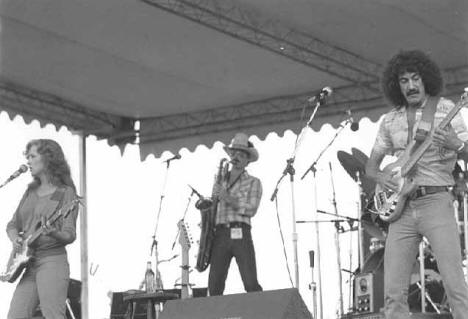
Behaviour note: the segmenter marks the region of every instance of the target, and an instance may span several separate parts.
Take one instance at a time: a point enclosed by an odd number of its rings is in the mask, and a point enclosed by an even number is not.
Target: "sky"
[[[196,199],[190,196],[189,184],[208,197],[220,159],[227,157],[219,141],[209,147],[199,145],[193,153],[184,148],[180,151],[181,159],[172,162],[168,171],[163,161],[174,154],[166,152],[159,159],[151,155],[141,162],[137,146],[129,144],[122,155],[119,149],[91,136],[87,138],[87,167],[88,250],[90,269],[89,287],[90,319],[110,318],[111,292],[120,292],[138,288],[143,278],[147,261],[155,261],[154,255],[150,255],[153,235],[157,227],[158,255],[160,260],[178,257],[158,265],[165,288],[173,288],[175,283],[180,283],[181,248],[176,239],[177,223],[184,215],[193,239],[190,251],[190,266],[195,266],[198,247],[200,213],[194,206]],[[342,150],[349,152],[353,146],[370,155],[378,125],[365,118],[360,121],[360,129],[354,133],[347,125],[317,163],[316,179],[310,174],[302,180],[300,178],[338,131],[327,124],[318,133],[306,128],[295,154],[295,182],[291,184],[288,177],[281,182],[278,193],[278,211],[270,198],[289,158],[293,156],[296,137],[291,131],[286,131],[282,137],[272,132],[263,141],[254,136],[250,138],[261,155],[258,161],[248,166],[247,171],[261,180],[263,187],[263,196],[258,212],[252,220],[252,234],[256,252],[258,279],[264,290],[291,288],[295,280],[294,249],[292,237],[293,229],[292,194],[294,190],[295,221],[330,220],[333,216],[315,213],[315,203],[319,210],[335,213],[332,203],[332,177],[334,183],[338,214],[351,217],[358,217],[358,186],[348,175],[337,159],[337,151]],[[313,223],[299,223],[296,227],[298,242],[299,291],[309,310],[313,310],[312,292],[308,289],[313,276],[309,263],[309,250],[321,250],[320,275],[316,259],[314,271],[315,283],[322,277],[322,287],[323,319],[335,318],[339,307],[338,272],[334,224],[320,221],[318,241]],[[0,181],[6,180],[25,161],[23,153],[26,144],[30,139],[49,138],[56,140],[62,147],[70,165],[75,183],[79,186],[79,138],[63,127],[58,130],[50,124],[42,128],[36,120],[26,125],[20,116],[12,120],[3,111],[0,115],[0,146],[2,150]],[[0,228],[5,229],[31,177],[27,172],[0,190]],[[357,231],[339,234],[342,268],[354,271],[357,267]],[[80,237],[68,247],[72,279],[80,279]],[[243,288],[236,263],[232,261],[224,294],[243,293]],[[5,318],[15,284],[0,283],[0,318]],[[0,268],[5,266],[12,247],[3,229],[0,233]],[[349,309],[351,288],[348,272],[342,272],[342,283],[344,311]],[[207,287],[208,270],[200,274],[194,269],[190,274],[190,282],[196,287]],[[317,185],[317,202],[314,201],[314,185]],[[161,203],[163,198],[158,224],[157,213]],[[283,237],[287,260],[283,254]],[[168,180],[163,190],[165,175]]]

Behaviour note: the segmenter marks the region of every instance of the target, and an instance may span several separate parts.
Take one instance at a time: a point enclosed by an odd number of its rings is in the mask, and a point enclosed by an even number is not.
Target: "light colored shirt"
[[[418,185],[431,186],[445,186],[454,184],[454,180],[452,174],[457,158],[456,151],[431,145],[415,166],[411,176]],[[392,110],[386,114],[381,122],[373,150],[378,153],[389,155],[400,156],[404,151],[407,146],[408,134],[408,125],[406,107]],[[434,127],[438,126],[441,122],[454,106],[454,103],[447,99],[441,98],[439,99],[434,117]],[[468,141],[468,134],[466,125],[459,112],[453,119],[448,126],[453,128],[458,137],[463,141]],[[415,136],[422,114],[423,105],[416,112],[416,117],[413,129],[413,136]]]
[[[223,224],[233,222],[243,222],[250,225],[250,219],[256,214],[262,195],[262,186],[260,180],[254,176],[250,176],[245,170],[240,176],[240,177],[232,186],[228,191],[229,194],[237,199],[239,206],[238,210],[223,201],[219,201],[216,219],[216,224]]]

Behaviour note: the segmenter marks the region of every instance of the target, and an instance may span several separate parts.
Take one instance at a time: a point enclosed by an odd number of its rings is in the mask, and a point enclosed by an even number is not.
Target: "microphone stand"
[[[329,94],[329,92],[323,92],[323,90],[313,99],[309,99],[308,102],[310,102],[315,99],[317,102],[313,111],[309,119],[306,124],[302,129],[300,133],[296,139],[294,152],[292,157],[288,159],[285,169],[283,171],[282,176],[278,180],[276,184],[275,188],[270,200],[273,201],[276,199],[279,186],[284,177],[288,174],[290,175],[291,195],[292,216],[293,234],[292,232],[293,246],[294,255],[295,275],[295,287],[299,289],[299,275],[298,256],[297,247],[298,237],[296,229],[296,220],[295,201],[294,180],[295,170],[293,166],[295,159],[295,155],[302,140],[305,130],[311,123],[320,105],[325,104],[325,96]]]
[[[310,166],[306,171],[301,178],[302,181],[309,172],[313,172],[313,181],[314,197],[313,212],[316,220],[318,216],[317,201],[318,197],[317,195],[316,166],[319,160],[325,152],[333,143],[341,132],[350,121],[351,120],[347,119],[344,125],[340,125],[340,127],[332,139],[326,147],[321,151],[316,159]],[[318,274],[319,292],[320,314],[320,319],[323,319],[323,310],[322,287],[321,262],[320,241],[319,242],[320,233],[319,229],[318,224],[315,224],[315,227],[317,246],[316,250],[317,254],[317,268]],[[319,100],[318,105],[321,104]],[[309,123],[312,121],[310,119]]]
[[[339,287],[339,311],[338,316],[340,317],[344,314],[343,301],[342,281],[341,264],[341,252],[339,236],[340,226],[340,222],[335,222],[335,233],[334,235],[336,252],[338,277]],[[331,162],[329,162],[330,172],[332,191],[332,202],[334,209],[335,215],[338,216],[335,188],[334,184],[332,167]]]
[[[161,190],[159,205],[157,215],[155,227],[154,232],[152,238],[152,243],[150,251],[150,257],[154,252],[155,262],[155,266],[156,286],[155,284],[156,291],[163,291],[161,276],[159,270],[158,242],[156,238],[160,215],[162,208],[163,203],[165,196],[165,190],[167,182],[171,160],[166,160],[166,170],[164,175],[163,184]]]

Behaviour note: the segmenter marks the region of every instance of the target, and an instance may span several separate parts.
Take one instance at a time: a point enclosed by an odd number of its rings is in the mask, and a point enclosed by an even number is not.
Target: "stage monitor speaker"
[[[421,313],[411,313],[409,319],[453,319],[451,315],[452,314],[446,313],[441,314]],[[341,319],[385,319],[385,315],[383,313],[379,313],[363,314],[351,313],[353,314],[347,314],[341,317]]]
[[[210,319],[231,318],[254,319],[312,319],[312,316],[306,306],[297,289],[293,288],[260,292],[256,292],[199,298],[167,301],[161,314],[160,319]]]
[[[125,319],[129,318],[129,314],[127,313],[128,307],[128,302],[123,301],[123,297],[128,294],[135,293],[136,290],[131,291],[119,292],[113,292],[112,295],[111,308],[110,319]],[[146,310],[146,306],[141,303],[138,303],[136,308],[135,315],[135,319],[147,319]]]

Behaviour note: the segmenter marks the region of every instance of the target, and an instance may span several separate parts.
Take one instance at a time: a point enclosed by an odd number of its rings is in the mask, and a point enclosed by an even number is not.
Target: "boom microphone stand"
[[[316,159],[305,172],[301,178],[304,179],[309,172],[313,172],[313,179],[314,199],[313,210],[316,220],[318,216],[317,201],[318,197],[317,195],[316,166],[319,160],[325,152],[330,147],[347,124],[352,122],[351,119],[347,119],[343,125],[341,125],[335,135],[326,147],[321,151]],[[317,244],[317,250],[316,248],[317,256],[317,265],[318,275],[319,293],[320,315],[320,319],[324,318],[323,317],[323,312],[322,289],[321,262],[320,246],[319,237],[320,237],[318,224],[315,224],[315,228]],[[321,104],[320,100],[317,104],[316,108]],[[308,121],[310,123],[312,119]]]
[[[296,154],[301,143],[306,129],[311,123],[319,106],[325,103],[325,97],[331,94],[332,88],[326,87],[313,97],[306,102],[311,102],[316,101],[316,104],[312,114],[306,124],[302,129],[300,133],[296,138],[294,151],[292,157],[288,159],[285,169],[283,171],[282,175],[277,182],[275,189],[271,197],[271,201],[274,201],[276,198],[279,186],[283,178],[288,174],[290,175],[291,194],[292,210],[292,215],[293,233],[292,233],[294,252],[295,278],[295,287],[299,289],[299,276],[298,257],[297,246],[298,236],[296,230],[295,202],[294,179],[295,170],[293,166],[295,159]]]
[[[162,208],[163,202],[165,197],[165,193],[171,160],[180,159],[180,155],[176,154],[175,156],[165,161],[166,165],[166,168],[164,176],[163,183],[161,190],[159,205],[157,215],[155,227],[154,232],[152,238],[152,244],[150,250],[150,257],[154,250],[155,259],[155,266],[156,286],[155,284],[156,291],[163,291],[161,276],[158,267],[159,262],[158,258],[158,243],[156,238],[160,215]]]

